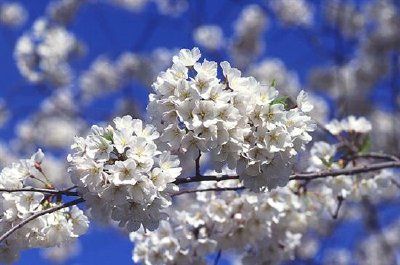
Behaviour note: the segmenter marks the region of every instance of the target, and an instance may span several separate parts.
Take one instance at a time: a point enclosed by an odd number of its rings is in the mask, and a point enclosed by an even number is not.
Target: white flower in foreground
[[[168,192],[176,186],[172,183],[180,174],[179,160],[168,152],[159,150],[155,142],[159,135],[153,126],[143,124],[141,120],[133,119],[129,116],[114,118],[115,127],[109,126],[105,128],[93,126],[92,131],[86,138],[77,138],[72,148],[74,153],[68,156],[72,178],[80,193],[85,198],[93,216],[104,221],[110,218],[118,222],[121,227],[125,227],[131,231],[137,230],[142,226],[146,229],[153,230],[158,227],[159,220],[167,218],[162,210],[171,204]]]
[[[151,94],[148,107],[151,119],[161,133],[160,139],[172,150],[179,152],[181,156],[186,156],[194,160],[198,158],[200,153],[210,153],[219,170],[225,163],[231,168],[236,168],[238,175],[245,180],[245,184],[255,190],[263,190],[286,184],[290,170],[290,162],[294,157],[311,139],[309,132],[314,131],[314,125],[308,113],[312,108],[304,91],[300,92],[298,99],[299,106],[288,110],[285,104],[285,98],[279,98],[275,87],[262,85],[253,77],[243,77],[238,69],[234,68],[227,62],[220,62],[220,70],[217,63],[205,59],[200,63],[201,54],[197,47],[190,50],[181,50],[178,55],[173,57],[173,65],[157,77],[157,81],[152,85],[156,94]],[[219,78],[218,71],[222,72],[222,79]],[[129,138],[123,142],[128,143]]]
[[[88,219],[80,209],[76,206],[64,208],[58,211],[38,217],[19,229],[8,237],[0,246],[0,263],[10,263],[18,259],[18,254],[21,250],[33,248],[48,247],[53,247],[73,241],[79,236],[87,232],[89,224]],[[61,205],[58,195],[46,194],[38,192],[23,191],[14,193],[0,192],[0,209],[2,210],[0,214],[0,234],[4,234],[12,227],[17,225],[27,218],[40,211],[53,208]],[[42,168],[42,164],[46,164],[46,159],[40,149],[29,159],[21,160],[10,167],[4,168],[0,173],[0,187],[9,189],[32,188],[46,188],[53,187],[52,178],[48,177],[46,168]]]

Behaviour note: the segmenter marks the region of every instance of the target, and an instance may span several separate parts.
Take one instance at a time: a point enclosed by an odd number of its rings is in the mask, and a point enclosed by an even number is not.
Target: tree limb
[[[245,189],[245,187],[241,186],[237,187],[220,187],[222,188],[216,187],[212,188],[196,189],[192,189],[182,190],[174,193],[170,196],[176,196],[184,194],[201,192],[214,191],[236,191]]]
[[[36,192],[52,194],[57,195],[75,196],[79,196],[78,192],[74,192],[66,190],[59,190],[40,188],[21,188],[17,189],[0,189],[0,193],[3,192],[9,193],[22,192]]]
[[[294,174],[289,177],[289,181],[298,180],[311,180],[328,177],[335,177],[341,175],[350,175],[375,171],[388,168],[396,168],[400,167],[400,159],[395,161],[390,161],[378,163],[359,166],[348,168],[315,172],[298,173]],[[207,181],[217,181],[232,180],[239,179],[239,176],[235,175],[224,175],[220,176],[212,175],[206,175],[202,176],[196,176],[181,178],[176,179],[173,183],[177,185],[196,182]]]

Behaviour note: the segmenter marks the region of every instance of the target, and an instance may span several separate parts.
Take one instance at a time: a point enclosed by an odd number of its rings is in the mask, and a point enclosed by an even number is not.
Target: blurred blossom
[[[42,112],[45,113],[54,115],[55,114],[61,114],[65,115],[74,116],[78,111],[79,106],[75,101],[71,89],[67,88],[62,88],[53,92],[53,94],[44,100],[41,105]]]
[[[400,132],[400,121],[399,116],[395,113],[386,112],[381,110],[374,110],[371,114],[371,121],[373,125],[374,130],[372,132],[372,136],[374,140],[373,144],[375,149],[380,150],[385,150],[393,153],[397,153],[400,147],[400,144],[398,140],[398,136]]]
[[[262,40],[262,35],[267,27],[268,25],[268,20],[263,10],[257,5],[250,5],[243,8],[235,24],[235,33],[230,47],[232,55],[236,64],[240,68],[245,67],[253,59],[260,54],[264,47],[264,43]]]
[[[303,259],[309,259],[313,258],[316,254],[319,248],[319,242],[317,239],[310,237],[304,237],[301,244],[297,249],[297,253],[300,258]]]
[[[112,0],[113,3],[119,6],[128,10],[137,12],[144,8],[145,6],[149,1],[150,0]]]
[[[71,81],[72,73],[68,61],[71,57],[80,53],[82,49],[80,44],[76,39],[72,33],[70,33],[63,27],[53,24],[44,18],[39,18],[34,24],[31,31],[24,33],[18,40],[14,52],[14,57],[21,74],[30,82],[35,83],[47,82],[57,87],[66,85]]]
[[[156,4],[160,13],[166,15],[174,16],[178,16],[188,9],[188,4],[187,0],[153,0]]]
[[[83,72],[79,79],[79,85],[83,94],[83,98],[87,103],[102,95],[120,90],[125,86],[129,84],[134,80],[141,82],[146,87],[150,87],[151,84],[155,79],[158,73],[169,66],[172,56],[172,51],[161,48],[157,48],[149,55],[145,55],[128,52],[123,53],[114,61],[104,56],[99,56],[92,64],[87,71]]]
[[[67,261],[72,258],[78,255],[81,251],[81,246],[79,243],[79,241],[75,240],[75,241],[64,243],[58,246],[51,247],[46,249],[42,250],[42,254],[45,258],[54,263],[59,264],[66,264]]]
[[[328,119],[330,110],[328,105],[326,101],[321,97],[311,93],[309,95],[309,99],[312,105],[315,107],[311,110],[310,115],[313,119],[321,123],[326,123]]]
[[[334,0],[327,3],[325,7],[326,16],[330,24],[339,28],[345,37],[356,37],[364,28],[366,21],[365,15],[357,10],[354,4],[349,1]]]
[[[306,26],[310,26],[313,22],[313,13],[312,6],[307,1],[303,0],[271,0],[270,4],[272,8],[276,13],[279,18],[284,24],[291,25]]]
[[[72,144],[75,136],[81,134],[86,128],[86,123],[78,116],[77,107],[74,102],[73,96],[71,91],[65,88],[54,91],[52,95],[45,99],[41,104],[37,112],[32,114],[16,125],[16,134],[17,138],[13,141],[16,146],[25,150],[36,149],[36,146],[41,146],[63,150]]]
[[[86,99],[90,99],[95,96],[101,93],[112,91],[117,89],[119,85],[119,78],[118,74],[113,66],[111,61],[105,57],[98,57],[92,64],[88,70],[81,75],[80,80],[80,87]]]
[[[77,12],[82,4],[88,0],[59,0],[50,2],[48,7],[47,10],[48,15],[54,20],[62,24],[67,24],[74,20],[75,17]]]
[[[344,249],[333,249],[325,253],[322,265],[350,265],[351,263],[351,254],[348,250]]]
[[[5,2],[0,4],[0,24],[3,24],[11,28],[16,28],[22,26],[26,21],[28,16],[28,12],[26,10],[20,3],[16,2]]]
[[[128,10],[134,12],[139,12],[146,8],[148,3],[154,2],[159,12],[164,15],[173,16],[178,16],[186,10],[188,6],[187,0],[112,0],[111,2],[116,5],[120,7]]]
[[[4,99],[0,98],[0,128],[9,120],[10,116],[10,114],[5,103]]]
[[[224,42],[224,38],[222,29],[218,26],[214,25],[204,25],[195,29],[193,35],[194,41],[200,46],[206,48],[204,49],[213,50],[217,50],[221,48]]]
[[[13,163],[18,161],[18,158],[14,152],[5,144],[7,143],[0,142],[0,169],[12,164]]]
[[[47,173],[47,177],[49,178],[56,188],[61,190],[69,188],[73,186],[73,184],[67,172],[68,165],[66,160],[63,158],[58,158],[54,156],[48,155],[46,155],[46,159],[43,161],[41,165],[45,173],[46,171]]]
[[[65,148],[73,143],[74,137],[79,134],[82,129],[83,125],[79,121],[67,117],[53,116],[43,117],[35,121],[29,120],[20,123],[17,128],[17,134],[20,139],[21,140],[26,143],[35,143],[41,146],[51,147],[56,148]]]
[[[269,85],[273,79],[276,87],[280,93],[294,97],[299,91],[301,86],[296,73],[292,71],[289,71],[281,60],[275,58],[273,59],[265,59],[259,63],[249,66],[249,74],[252,75],[264,85]]]
[[[360,243],[358,245],[355,257],[357,264],[370,265],[389,265],[396,264],[395,254],[393,250],[386,240],[383,234],[373,234]]]

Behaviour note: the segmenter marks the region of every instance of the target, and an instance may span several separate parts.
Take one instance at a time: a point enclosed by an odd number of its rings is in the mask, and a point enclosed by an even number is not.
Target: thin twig
[[[290,176],[289,180],[308,180],[322,178],[330,176],[333,177],[341,175],[350,175],[375,171],[387,168],[395,168],[400,167],[400,161],[391,161],[389,162],[384,162],[366,165],[349,168],[333,170],[323,171],[319,172],[301,173]]]
[[[373,152],[369,152],[371,153],[362,154],[358,154],[354,155],[351,157],[352,159],[357,158],[367,158],[380,159],[392,161],[400,161],[400,159],[396,156],[388,154]]]
[[[208,175],[198,175],[200,176],[195,176],[189,177],[179,178],[174,181],[174,184],[178,184],[177,185],[181,184],[197,182],[206,181],[217,181],[230,180],[234,180],[239,179],[239,176],[233,175],[234,176],[224,175],[220,176]]]
[[[36,192],[52,194],[59,195],[74,196],[78,196],[80,195],[76,192],[74,192],[66,190],[59,190],[40,188],[21,188],[17,189],[0,189],[0,192],[12,193],[19,192]]]
[[[392,178],[391,177],[391,181],[396,187],[400,189],[400,184],[396,179]]]
[[[338,203],[335,211],[333,215],[332,216],[333,219],[337,219],[339,214],[340,209],[343,203],[344,199],[342,196],[337,196],[337,199]]]
[[[52,213],[61,209],[76,205],[85,201],[82,197],[78,199],[74,200],[60,205],[55,207],[40,211],[36,213],[21,221],[21,222],[14,226],[5,233],[0,237],[0,243],[1,243],[17,230],[25,225],[31,221],[37,218],[46,214]]]
[[[200,164],[201,152],[199,149],[199,154],[195,161],[195,172],[196,176],[200,176],[201,175],[200,168]]]
[[[176,196],[184,194],[201,192],[214,191],[237,191],[245,189],[245,187],[241,186],[239,187],[226,187],[222,188],[217,187],[213,188],[195,189],[191,189],[183,190],[173,193],[172,196]]]

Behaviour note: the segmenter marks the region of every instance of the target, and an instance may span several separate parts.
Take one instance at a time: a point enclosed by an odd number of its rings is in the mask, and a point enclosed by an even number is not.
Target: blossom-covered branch
[[[79,204],[85,201],[82,197],[78,199],[64,203],[60,205],[43,210],[35,213],[23,220],[14,226],[6,232],[0,236],[0,243],[1,243],[5,240],[12,234],[16,231],[24,226],[33,220],[37,219],[38,217],[58,211],[65,208]]]

